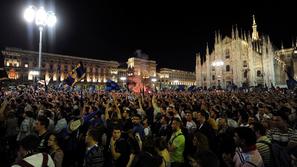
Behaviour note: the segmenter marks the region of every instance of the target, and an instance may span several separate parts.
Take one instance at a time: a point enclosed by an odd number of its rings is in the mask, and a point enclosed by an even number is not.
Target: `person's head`
[[[169,119],[166,115],[162,115],[161,118],[160,123],[163,125],[167,125],[169,121]]]
[[[123,110],[122,116],[124,119],[129,118],[130,109],[128,107],[124,107]]]
[[[136,124],[140,124],[141,120],[141,116],[138,114],[134,114],[132,118],[132,123],[136,125]]]
[[[220,129],[228,127],[228,121],[226,117],[221,117],[223,118],[219,118],[218,123],[219,130]]]
[[[192,156],[187,157],[189,158],[189,160],[190,166],[195,167],[219,167],[220,165],[219,160],[216,155],[212,152],[207,150],[203,150],[196,153]]]
[[[194,147],[195,147],[199,150],[208,150],[209,148],[208,138],[203,134],[199,132],[196,132],[193,136],[192,142]]]
[[[92,128],[88,130],[86,134],[85,141],[85,142],[87,145],[88,146],[92,146],[92,145],[97,143],[100,137],[100,132],[99,130],[95,128]]]
[[[149,125],[148,118],[146,116],[144,119],[143,117],[142,123],[145,128],[147,128]]]
[[[245,127],[237,127],[239,128],[235,128],[234,139],[236,145],[241,147],[243,148],[255,145],[256,143],[256,136],[254,132],[251,128]]]
[[[35,125],[34,127],[36,132],[41,133],[42,133],[48,129],[49,123],[49,119],[47,117],[43,116],[39,116],[36,122],[35,121]]]
[[[197,116],[197,120],[199,123],[203,123],[208,119],[208,115],[205,110],[202,110],[198,112]]]
[[[115,141],[116,140],[120,139],[121,135],[121,129],[119,125],[115,125],[112,132],[112,137]]]
[[[284,107],[280,108],[276,113],[275,112],[272,118],[272,126],[279,128],[281,128],[287,125],[288,121],[289,121],[289,117],[288,116],[291,112],[291,110],[290,109],[286,107]]]
[[[218,117],[219,113],[217,108],[219,107],[213,107],[211,111],[210,112],[210,117],[216,119]]]
[[[258,111],[259,115],[263,115],[265,112],[265,107],[264,103],[260,102],[258,105]]]
[[[174,116],[175,112],[176,114],[175,106],[172,104],[171,104],[167,107],[166,112],[167,112],[169,116]]]
[[[39,140],[37,136],[33,135],[29,135],[25,137],[20,141],[19,145],[19,149],[18,154],[23,158],[25,157],[33,154],[36,153],[37,147],[38,149],[39,141]]]
[[[52,134],[51,134],[48,140],[48,146],[51,147],[60,146],[58,144],[58,140],[56,135]]]
[[[260,123],[256,123],[253,125],[253,129],[255,133],[257,138],[262,137],[260,136],[265,136],[266,134],[266,128]]]
[[[182,125],[182,121],[178,118],[174,118],[172,122],[172,126],[171,124],[172,128],[173,129],[171,130],[176,131],[180,130]]]
[[[192,114],[189,110],[189,112],[186,112],[186,120],[189,122],[191,122],[193,118],[192,119]]]

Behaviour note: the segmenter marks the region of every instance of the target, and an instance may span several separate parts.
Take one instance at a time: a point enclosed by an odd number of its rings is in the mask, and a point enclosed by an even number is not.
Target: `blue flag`
[[[77,82],[81,81],[85,76],[85,70],[82,63],[80,62],[68,75],[66,79],[65,78],[64,83],[70,86],[74,86]]]
[[[177,87],[176,91],[185,91],[185,85],[178,85],[178,89]]]
[[[120,86],[115,82],[111,80],[107,80],[105,87],[105,91],[107,91],[120,90]]]

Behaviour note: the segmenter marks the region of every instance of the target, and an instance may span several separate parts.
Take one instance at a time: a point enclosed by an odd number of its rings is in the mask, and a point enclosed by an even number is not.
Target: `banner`
[[[66,79],[65,78],[64,83],[70,86],[74,86],[77,82],[81,81],[85,76],[85,70],[82,63],[80,62],[68,75]]]

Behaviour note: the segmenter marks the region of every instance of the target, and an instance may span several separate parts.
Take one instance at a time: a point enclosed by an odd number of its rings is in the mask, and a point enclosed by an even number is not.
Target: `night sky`
[[[200,52],[204,53],[207,41],[212,48],[214,37],[214,31],[219,30],[225,35],[231,35],[231,26],[237,24],[239,29],[241,28],[246,31],[251,31],[252,15],[255,14],[259,32],[270,35],[272,41],[275,46],[280,48],[282,42],[285,47],[291,47],[292,39],[296,40],[297,32],[297,11],[294,3],[283,1],[258,4],[259,2],[248,1],[221,3],[210,1],[206,2],[194,3],[183,1],[172,2],[168,1],[124,1],[102,0],[98,1],[76,0],[58,0],[54,1],[46,1],[45,8],[49,9],[53,8],[57,14],[58,22],[54,29],[47,29],[43,37],[43,51],[47,52],[107,60],[113,60],[125,63],[129,57],[132,57],[137,49],[141,49],[151,59],[156,60],[158,64],[157,68],[165,67],[193,71],[195,70],[195,53]],[[0,1],[0,18],[1,22],[0,35],[0,45],[38,51],[39,33],[35,25],[30,26],[23,20],[22,12],[28,3],[38,4],[39,1],[12,0]]]

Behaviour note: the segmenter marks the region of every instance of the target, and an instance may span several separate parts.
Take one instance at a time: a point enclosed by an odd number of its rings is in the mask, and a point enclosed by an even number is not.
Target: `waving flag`
[[[105,88],[105,91],[107,91],[120,90],[120,86],[115,82],[111,80],[107,80]]]
[[[66,79],[65,78],[64,83],[70,86],[74,86],[77,82],[81,81],[85,76],[85,70],[81,61],[68,75]]]

